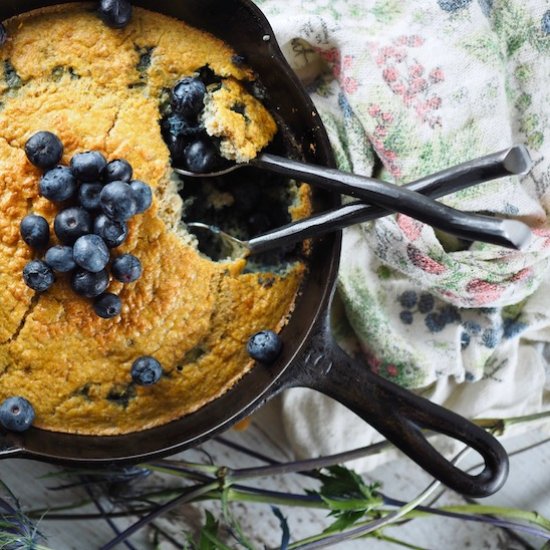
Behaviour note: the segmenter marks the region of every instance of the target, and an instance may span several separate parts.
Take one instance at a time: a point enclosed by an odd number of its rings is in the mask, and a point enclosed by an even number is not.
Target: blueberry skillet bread
[[[33,405],[35,426],[52,431],[96,435],[122,434],[157,426],[190,413],[225,392],[254,365],[246,348],[250,336],[264,329],[279,331],[291,310],[305,269],[303,262],[291,259],[280,269],[271,269],[261,262],[213,261],[199,250],[181,220],[187,211],[223,213],[225,206],[239,203],[239,195],[205,182],[180,182],[171,171],[171,158],[199,170],[218,160],[216,149],[227,159],[245,161],[271,142],[278,129],[269,113],[249,91],[254,75],[225,43],[172,18],[135,8],[130,24],[121,30],[107,27],[90,4],[72,4],[34,12],[4,22],[8,39],[0,49],[0,402],[18,395]],[[91,233],[102,234],[93,224],[103,227],[94,202],[113,179],[120,179],[114,198],[131,184],[126,165],[116,160],[125,159],[133,169],[132,186],[145,182],[152,188],[152,204],[129,219],[122,244],[111,242],[103,262],[111,262],[104,288],[111,297],[98,306],[90,300],[67,271],[74,266],[62,247],[74,244],[75,238],[66,242],[61,223],[72,224],[68,208],[92,211]],[[308,213],[307,187],[287,185],[278,205],[289,219]],[[39,167],[33,155],[44,151],[30,140],[41,132],[51,133],[63,146],[62,158],[53,160],[57,166]],[[30,265],[49,265],[54,276],[44,291],[35,291]],[[29,246],[37,216],[47,220],[48,243]],[[76,192],[58,195],[57,177],[67,178],[73,170]],[[98,171],[92,177],[74,167],[77,159],[90,161]],[[135,382],[151,364],[161,366],[144,385]],[[95,236],[79,245],[79,258],[97,244]],[[123,277],[137,266],[127,262],[128,256],[140,260],[136,276]],[[20,223],[32,215],[30,230]],[[95,150],[95,160],[81,153]]]

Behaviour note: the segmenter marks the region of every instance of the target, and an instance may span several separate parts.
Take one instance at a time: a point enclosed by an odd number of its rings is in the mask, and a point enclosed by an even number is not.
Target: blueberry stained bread
[[[215,262],[200,252],[180,221],[187,211],[211,208],[216,216],[245,202],[250,193],[241,196],[206,182],[194,197],[192,185],[176,180],[171,169],[171,157],[180,162],[193,162],[205,150],[195,144],[214,144],[226,159],[247,160],[271,141],[277,129],[269,113],[246,91],[254,76],[243,63],[234,63],[235,52],[213,37],[170,18],[136,8],[129,26],[118,30],[107,27],[85,3],[34,12],[5,22],[9,38],[0,52],[0,402],[17,395],[33,403],[36,427],[62,432],[106,435],[132,432],[163,424],[193,411],[225,392],[253,366],[245,346],[251,334],[266,329],[280,330],[292,308],[305,267],[294,261],[279,271],[243,260]],[[59,246],[53,221],[62,209],[75,206],[49,200],[39,192],[43,170],[31,164],[25,152],[25,143],[40,130],[56,134],[65,147],[60,165],[67,167],[76,153],[99,151],[108,162],[125,158],[133,170],[133,179],[146,182],[154,189],[152,207],[130,220],[124,242],[112,252],[113,258],[127,254],[138,257],[143,271],[136,281],[125,284],[110,275],[108,292],[120,298],[120,312],[108,319],[97,314],[87,298],[74,294],[69,273],[55,272],[55,283],[45,292],[35,292],[24,283],[23,269],[39,255],[21,236],[20,223],[28,214],[43,217],[50,225],[50,247]],[[187,78],[204,82],[204,106],[187,125],[178,121],[176,85]],[[136,360],[153,357],[162,367],[162,376],[152,385],[137,384],[131,372]],[[285,215],[297,216],[307,212],[306,189],[286,190]],[[261,229],[265,214],[249,210],[250,225]]]

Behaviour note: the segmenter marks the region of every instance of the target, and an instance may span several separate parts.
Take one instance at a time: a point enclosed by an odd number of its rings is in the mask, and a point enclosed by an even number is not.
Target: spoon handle
[[[528,173],[533,163],[526,148],[522,145],[517,145],[508,149],[469,161],[425,177],[406,185],[398,189],[424,194],[433,199],[482,183],[510,175],[520,175]],[[395,209],[391,210],[357,201],[287,225],[249,240],[250,255],[279,247],[291,245],[303,240],[391,214]],[[465,239],[493,242],[480,233],[487,228],[492,232],[496,227],[499,236],[502,228],[501,223],[511,224],[514,232],[519,232],[523,239],[528,239],[530,231],[523,223],[512,220],[505,220],[465,214],[445,206],[451,213],[456,222],[455,212],[459,213],[459,234],[438,223],[437,227]],[[346,191],[337,188],[340,182],[331,184],[333,189],[349,194],[349,187],[345,183]],[[370,178],[353,176],[362,180],[375,181]],[[275,156],[278,170],[281,165],[279,158]],[[257,162],[264,162],[266,155],[262,155]],[[266,162],[271,163],[274,157],[270,155]],[[466,227],[461,225],[466,215]],[[340,179],[343,173],[335,171]],[[478,218],[483,222],[477,226]],[[317,168],[324,173],[327,169]],[[440,207],[444,206],[439,203],[433,203]],[[301,169],[304,165],[298,163]],[[306,177],[311,182],[311,176]],[[487,219],[492,223],[486,224]],[[286,163],[292,161],[282,160]]]

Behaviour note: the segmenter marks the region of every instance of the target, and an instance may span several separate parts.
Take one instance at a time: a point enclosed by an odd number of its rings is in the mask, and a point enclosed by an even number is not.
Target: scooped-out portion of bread
[[[70,4],[29,13],[6,22],[10,39],[0,50],[0,402],[10,396],[25,396],[36,410],[36,427],[59,432],[102,435],[127,433],[157,426],[191,413],[227,391],[254,366],[245,349],[250,336],[261,329],[281,330],[290,314],[305,271],[304,263],[297,261],[281,272],[250,272],[244,259],[216,263],[201,253],[181,222],[183,203],[179,192],[182,182],[173,174],[170,156],[159,126],[162,97],[183,77],[195,75],[205,66],[221,78],[222,85],[208,90],[204,120],[206,131],[220,140],[222,155],[245,162],[271,141],[277,129],[269,112],[247,92],[243,84],[255,79],[251,69],[233,62],[235,52],[217,38],[166,16],[134,7],[133,21],[123,30],[109,29],[94,12],[91,4]],[[124,157],[134,168],[134,178],[147,182],[154,190],[153,207],[130,221],[128,240],[111,254],[131,253],[141,259],[143,276],[129,285],[112,280],[108,290],[120,296],[123,306],[121,315],[108,320],[96,316],[90,303],[70,289],[70,275],[56,274],[56,284],[44,294],[36,293],[25,285],[21,272],[27,262],[42,255],[25,244],[19,233],[19,222],[31,212],[45,217],[51,223],[52,245],[57,244],[53,230],[54,217],[62,207],[40,197],[38,185],[42,172],[28,161],[23,147],[30,136],[45,129],[60,137],[65,147],[62,163],[67,165],[75,152],[100,150],[108,160]],[[144,355],[152,355],[163,365],[164,375],[156,385],[145,387],[133,384],[130,374],[132,362]],[[308,189],[300,186],[290,210],[293,217],[307,212]]]

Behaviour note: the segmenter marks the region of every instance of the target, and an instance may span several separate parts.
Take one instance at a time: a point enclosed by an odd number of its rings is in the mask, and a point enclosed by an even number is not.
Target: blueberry
[[[191,123],[188,119],[177,113],[173,113],[162,119],[161,124],[162,131],[164,136],[170,135],[176,137],[188,137],[190,138],[199,135],[204,129],[199,125]]]
[[[481,340],[484,346],[491,349],[496,348],[501,339],[501,336],[497,330],[492,328],[488,328],[483,331],[481,336]]]
[[[4,45],[6,43],[7,39],[7,31],[5,27],[1,22],[0,24],[0,47]]]
[[[547,10],[544,14],[541,20],[541,27],[542,31],[545,35],[549,35],[550,33],[550,10]]]
[[[135,360],[131,369],[131,376],[134,383],[138,385],[145,386],[152,385],[159,381],[163,373],[162,365],[154,358],[150,356],[142,356]]]
[[[187,138],[183,136],[175,136],[171,134],[168,134],[164,136],[165,141],[170,152],[170,156],[175,163],[184,163],[184,154],[186,147],[190,144]]]
[[[243,66],[246,62],[246,60],[245,56],[238,54],[234,54],[231,58],[232,63],[236,66],[239,67]]]
[[[446,325],[445,320],[443,317],[436,313],[433,312],[428,314],[425,318],[425,323],[428,329],[432,332],[440,332],[444,329]]]
[[[39,249],[45,248],[48,244],[50,236],[50,230],[49,225],[45,218],[33,214],[29,214],[20,222],[20,233],[25,243],[34,248]]]
[[[119,222],[112,220],[103,214],[101,214],[95,218],[93,232],[101,237],[105,243],[109,248],[115,248],[121,245],[126,239],[128,232],[127,226],[125,222]]]
[[[77,181],[69,168],[62,166],[56,166],[44,174],[40,181],[39,186],[40,194],[51,201],[60,202],[70,199],[76,194],[77,186]]]
[[[54,230],[59,240],[64,244],[72,245],[76,240],[82,236],[92,232],[92,219],[89,213],[84,209],[80,207],[70,207],[58,213],[54,221]]]
[[[435,302],[434,298],[431,294],[425,293],[421,293],[418,303],[418,309],[420,313],[424,314],[430,312],[434,308]]]
[[[472,0],[438,0],[439,7],[443,10],[451,13],[459,10],[465,8],[469,4],[470,4]]]
[[[142,213],[146,211],[151,206],[152,202],[152,191],[151,187],[147,184],[139,180],[133,180],[130,186],[134,194],[134,198],[136,202],[137,209],[136,213]]]
[[[441,309],[440,314],[441,318],[447,323],[461,322],[461,316],[457,308],[451,305],[447,305]]]
[[[27,286],[38,292],[45,292],[52,286],[55,280],[54,274],[51,268],[44,262],[40,260],[32,260],[26,264],[23,270],[23,277]]]
[[[65,273],[71,271],[77,267],[73,257],[73,251],[72,247],[58,245],[51,248],[46,252],[44,260],[54,271]]]
[[[112,182],[106,185],[101,192],[100,199],[101,207],[105,215],[116,221],[126,221],[136,214],[137,210],[137,206],[134,193],[129,184],[118,181]]]
[[[73,256],[76,263],[82,268],[93,273],[101,272],[108,264],[110,257],[109,249],[100,236],[94,234],[90,234],[81,237],[74,243],[73,252]]]
[[[142,268],[140,260],[136,257],[130,254],[123,254],[113,260],[111,267],[112,275],[119,281],[123,283],[130,283],[135,281],[142,275]]]
[[[104,169],[102,175],[104,182],[108,183],[116,181],[130,182],[133,174],[133,170],[131,165],[125,160],[121,159],[115,159],[107,164]]]
[[[112,28],[119,29],[126,27],[130,22],[132,15],[132,6],[128,0],[100,0],[99,9],[99,15],[106,25]]]
[[[274,362],[280,354],[283,346],[282,341],[276,333],[270,330],[263,330],[253,335],[249,340],[247,344],[247,351],[252,358],[260,362],[268,364]]]
[[[52,168],[60,162],[63,154],[63,144],[55,134],[47,131],[40,131],[32,136],[25,144],[25,150],[27,157],[32,164],[43,169],[48,169]]]
[[[469,345],[471,341],[471,337],[469,333],[465,332],[462,332],[461,335],[461,349],[466,349]]]
[[[23,432],[30,428],[35,418],[35,412],[33,407],[27,399],[18,396],[6,399],[0,406],[0,423],[5,429],[18,432]]]
[[[101,209],[100,200],[100,194],[104,186],[100,183],[84,183],[80,186],[78,194],[80,205],[87,210],[93,212]]]
[[[78,153],[73,156],[70,162],[71,170],[76,178],[84,182],[95,182],[99,181],[102,172],[107,164],[105,157],[99,151],[88,151],[86,152]]]
[[[189,171],[197,173],[205,173],[215,170],[219,164],[221,159],[217,150],[213,143],[208,139],[202,138],[193,142],[184,149],[184,161],[187,168]]]
[[[109,276],[106,270],[101,271],[97,273],[92,273],[82,269],[74,272],[72,278],[71,282],[73,290],[78,294],[87,298],[94,298],[102,294],[106,291],[109,284]]]
[[[416,292],[410,290],[402,293],[399,297],[399,301],[402,307],[406,309],[412,309],[416,306],[417,302],[417,296]]]
[[[414,319],[413,314],[410,310],[404,310],[400,312],[400,320],[405,324],[410,325],[412,324]]]
[[[104,293],[95,299],[93,307],[96,314],[100,317],[107,319],[120,315],[122,307],[122,303],[120,299],[117,295],[110,293]]]
[[[206,86],[200,79],[189,77],[177,82],[172,91],[171,105],[175,112],[189,118],[195,117],[200,113],[204,106],[204,99],[206,92]]]

